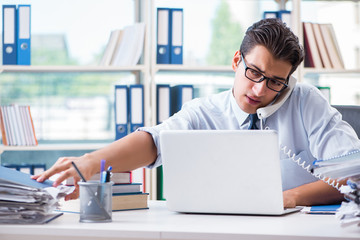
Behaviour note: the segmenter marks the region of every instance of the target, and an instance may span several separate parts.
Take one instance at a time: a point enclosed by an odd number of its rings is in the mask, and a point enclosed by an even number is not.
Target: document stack
[[[327,160],[319,160],[315,161],[314,165],[318,167],[314,169],[315,175],[322,176],[326,179],[327,178],[335,179],[339,180],[348,178],[347,185],[341,186],[340,189],[341,193],[343,193],[347,202],[343,202],[336,215],[340,220],[342,226],[357,224],[360,226],[360,150],[348,154]]]
[[[73,188],[63,186],[56,188],[52,187],[52,182],[47,180],[43,184],[31,179],[29,174],[24,173],[8,168],[0,166],[0,224],[40,224],[49,222],[62,214],[53,212],[58,206],[58,200],[73,191]]]

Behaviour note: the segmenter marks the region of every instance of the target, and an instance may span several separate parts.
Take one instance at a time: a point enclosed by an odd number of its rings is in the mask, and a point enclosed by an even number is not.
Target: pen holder
[[[90,181],[86,182],[79,182],[80,192],[80,222],[112,222],[112,188],[113,182],[101,183],[97,181]]]

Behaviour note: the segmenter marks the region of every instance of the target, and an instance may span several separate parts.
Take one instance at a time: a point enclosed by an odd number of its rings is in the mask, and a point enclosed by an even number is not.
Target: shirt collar
[[[230,97],[231,103],[231,107],[234,113],[236,118],[238,121],[240,125],[240,126],[244,125],[245,121],[247,124],[248,120],[249,114],[241,110],[241,109],[237,103],[235,98],[233,94],[233,89],[231,89],[231,99]],[[260,120],[261,122],[262,120],[264,124],[266,122],[266,118]],[[273,102],[268,105],[272,105],[275,100]]]
[[[249,115],[249,114],[241,110],[241,108],[239,107],[233,94],[233,89],[231,89],[231,97],[230,99],[231,107],[240,126],[244,125],[244,123],[247,119]]]

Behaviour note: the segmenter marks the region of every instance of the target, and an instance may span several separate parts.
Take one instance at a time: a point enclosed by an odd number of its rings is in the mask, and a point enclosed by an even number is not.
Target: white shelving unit
[[[0,68],[0,73],[56,73],[79,72],[145,72],[146,68],[145,65],[127,66],[118,67],[114,66],[70,66],[72,65],[66,66],[29,66],[7,65],[2,65]]]
[[[68,150],[94,150],[99,149],[107,145],[105,144],[94,144],[90,143],[92,144],[42,144],[35,146],[7,146],[1,145],[0,148],[0,155],[5,151],[47,151]]]
[[[0,73],[71,73],[75,72],[84,73],[100,73],[129,72],[135,74],[138,82],[144,84],[145,113],[145,125],[150,126],[156,124],[156,94],[157,74],[162,73],[232,73],[231,65],[227,66],[207,66],[185,65],[156,64],[156,9],[155,2],[158,0],[134,0],[135,4],[136,17],[136,21],[141,21],[146,23],[146,31],[142,61],[141,65],[120,67],[84,66],[0,66]],[[64,144],[54,145],[50,144],[48,145],[41,145],[34,147],[14,147],[0,146],[0,154],[6,151],[50,150],[70,150],[97,149],[103,147],[104,144],[84,144],[79,145],[69,144]],[[318,69],[313,69],[305,68],[302,64],[294,74],[301,82],[305,75],[342,74],[360,74],[360,69],[348,70]],[[292,11],[292,29],[302,42],[303,36],[301,17],[301,4],[303,0],[291,0],[292,5],[292,9],[287,9]],[[279,1],[279,7],[284,6],[287,1],[283,0]],[[155,180],[153,175],[151,180],[153,185]],[[347,0],[353,2],[359,2],[360,0]],[[320,0],[306,0],[309,1],[322,1]],[[182,2],[178,0],[180,6]]]
[[[233,71],[231,66],[206,66],[184,65],[156,64],[156,19],[155,2],[158,0],[134,0],[135,4],[135,11],[136,21],[141,21],[146,23],[146,34],[145,38],[142,64],[134,66],[114,67],[116,66],[25,66],[12,66],[6,65],[0,66],[0,73],[71,73],[75,72],[82,73],[101,73],[124,72],[129,72],[134,73],[137,77],[137,82],[144,84],[145,94],[145,124],[149,126],[155,124],[156,108],[155,110],[156,100],[156,75],[160,72],[169,72],[176,73],[180,72],[191,73],[230,73]],[[302,64],[294,74],[300,82],[307,73],[313,75],[332,74],[360,74],[360,69],[346,70],[322,69],[314,69],[304,68]],[[302,41],[303,36],[301,20],[301,3],[304,1],[323,1],[321,0],[291,0],[292,6],[292,29]],[[283,8],[286,4],[287,0],[278,1],[279,8]],[[359,0],[344,0],[352,2],[359,2]],[[341,1],[339,0],[333,0],[331,2]],[[181,6],[181,1],[178,2]]]
[[[360,77],[360,68],[348,69],[324,69],[310,68],[306,68],[302,65],[300,69],[301,72],[300,77],[301,80],[306,76],[312,75],[310,76],[333,75],[343,75],[358,74]],[[303,39],[303,33],[301,23],[302,20],[300,16],[301,16],[301,3],[310,2],[329,2],[330,4],[335,3],[341,3],[348,2],[354,4],[354,11],[356,11],[356,4],[358,9],[359,9],[359,0],[294,0],[294,2],[297,2],[296,5],[300,11],[299,15],[296,19],[299,25],[299,29],[302,29],[299,33],[300,40],[301,39]],[[342,14],[343,15],[347,13],[341,12],[340,11],[338,16],[333,16],[336,18],[341,18]],[[360,26],[358,21],[357,24],[357,29],[360,29]],[[357,12],[358,16],[356,17],[360,17],[360,12]],[[346,27],[348,26],[343,26]]]

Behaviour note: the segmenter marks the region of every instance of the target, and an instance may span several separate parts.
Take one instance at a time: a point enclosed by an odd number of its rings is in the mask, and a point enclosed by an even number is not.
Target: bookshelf
[[[360,15],[359,6],[360,8],[360,0],[353,1],[347,0],[333,0],[329,1],[321,0],[303,0],[299,2],[301,14],[298,21],[308,21],[322,24],[330,23],[333,25],[344,64],[344,69],[334,69],[312,68],[301,66],[300,71],[300,80],[306,82],[319,86],[326,86],[331,88],[331,103],[336,105],[360,105],[359,96],[360,96],[358,79],[360,75],[360,53],[359,46],[356,42],[360,33],[360,25],[358,20]],[[310,9],[318,10],[309,16],[305,16],[304,12]]]
[[[1,145],[0,148],[0,156],[3,152],[8,151],[48,151],[69,150],[92,150],[99,149],[105,146],[106,146],[106,144],[98,143],[90,143],[88,144],[40,144],[36,146],[7,146]]]
[[[94,73],[98,74],[117,73],[129,73],[134,75],[136,79],[136,83],[144,84],[145,113],[145,126],[153,126],[156,122],[156,84],[161,82],[159,76],[162,74],[170,74],[174,75],[181,74],[187,75],[188,74],[197,75],[201,74],[220,75],[224,75],[228,76],[232,74],[231,62],[226,65],[207,65],[195,63],[184,63],[183,65],[167,64],[156,64],[156,9],[161,2],[165,7],[168,4],[175,7],[182,7],[185,1],[147,0],[133,0],[135,8],[135,22],[145,22],[146,28],[144,47],[140,64],[133,66],[125,66],[121,67],[109,66],[97,66],[93,65],[87,66],[76,66],[72,65],[62,66],[0,66],[0,74],[19,74],[28,73],[32,74],[43,73]],[[303,39],[302,23],[303,3],[305,2],[310,4],[318,2],[331,2],[331,4],[338,2],[349,2],[354,4],[354,6],[359,6],[360,0],[333,0],[329,1],[321,0],[292,0],[288,1],[262,0],[257,0],[257,2],[267,2],[277,4],[279,8],[287,7],[292,13],[292,28],[299,38]],[[360,76],[360,68],[339,70],[331,69],[324,69],[306,68],[302,64],[295,74],[299,81],[303,81],[308,77],[315,79],[326,76],[347,75],[355,75]],[[72,144],[67,144],[53,145],[51,144],[46,146],[41,145],[34,147],[10,147],[0,146],[0,153],[4,151],[47,150],[72,149]],[[195,84],[204,85],[211,83],[212,79],[207,78],[200,80]],[[254,20],[260,20],[260,9],[256,9],[257,14]],[[197,1],[200,3],[193,2],[193,4],[205,4],[207,1]],[[76,146],[77,149],[84,149],[85,145]],[[256,1],[242,1],[236,1],[243,3]],[[97,146],[91,146],[89,149],[97,148]],[[188,21],[187,16],[184,16],[184,20]],[[200,19],[195,20],[200,22]],[[251,23],[246,23],[247,26]]]
[[[164,2],[164,4],[174,4],[179,7],[183,4],[182,1],[176,1],[156,0],[145,1],[143,0],[134,0],[135,10],[135,20],[139,22],[141,21],[146,23],[146,33],[141,63],[135,66],[125,66],[121,67],[109,66],[52,66],[14,66],[4,65],[0,66],[0,73],[12,73],[14,74],[21,73],[103,73],[129,72],[136,75],[136,82],[144,84],[145,92],[145,101],[146,109],[153,109],[155,110],[146,111],[145,116],[146,125],[152,125],[155,123],[154,119],[156,115],[155,103],[155,86],[157,82],[157,75],[160,73],[204,73],[231,74],[232,70],[230,65],[216,66],[212,66],[192,64],[177,65],[165,64],[156,64],[156,7],[158,2]],[[337,0],[293,0],[289,1],[276,1],[279,8],[284,8],[290,4],[292,13],[293,31],[298,35],[300,39],[303,39],[303,34],[301,22],[302,6],[302,2],[345,2]],[[303,81],[304,77],[309,75],[314,76],[318,76],[327,74],[360,74],[360,68],[339,70],[329,69],[322,69],[306,68],[302,65],[295,74],[299,81]],[[352,2],[355,6],[359,4],[359,0],[349,0],[346,2]],[[270,2],[276,2],[271,0]]]
[[[0,68],[0,73],[56,73],[79,72],[97,72],[101,73],[108,72],[145,72],[146,68],[144,65],[128,66],[74,66],[68,65],[70,66],[27,66],[7,65],[2,65]]]

